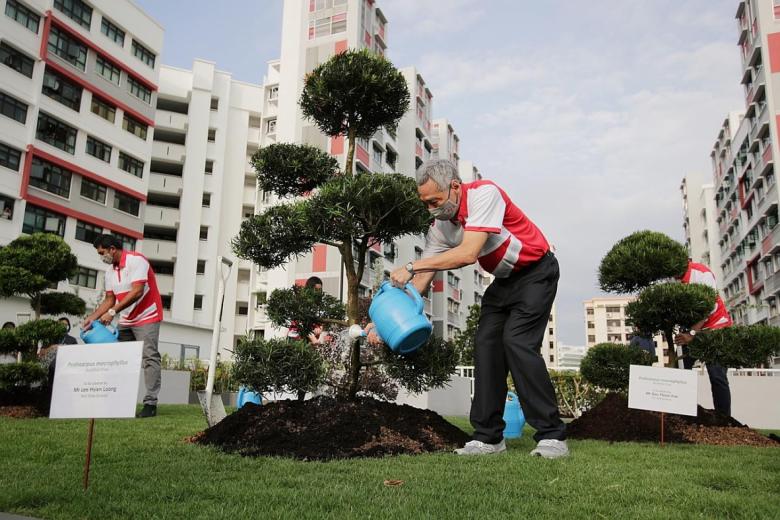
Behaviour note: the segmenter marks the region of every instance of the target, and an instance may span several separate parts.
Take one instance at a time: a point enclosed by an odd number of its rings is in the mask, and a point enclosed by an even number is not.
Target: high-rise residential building
[[[558,350],[557,331],[557,306],[553,304],[543,339],[540,352],[545,361],[548,369],[553,369],[558,368],[560,361],[560,355]]]
[[[447,159],[458,165],[460,160],[459,143],[460,140],[449,120],[445,118],[441,118],[432,120],[432,153],[435,158],[443,159]]]
[[[714,196],[714,184],[705,182],[705,176],[701,174],[689,174],[683,180],[680,187],[683,203],[683,225],[685,233],[685,242],[688,249],[690,258],[695,262],[705,264],[715,272],[719,288],[722,283],[721,279],[719,233],[716,217],[716,212]]]
[[[165,310],[161,333],[161,350],[175,357],[207,357],[213,326],[219,272],[218,255],[235,259],[231,249],[231,239],[239,233],[241,222],[254,213],[258,195],[255,175],[250,165],[250,158],[261,145],[264,87],[234,80],[229,73],[218,71],[212,62],[196,60],[191,71],[163,66],[160,75],[148,192],[143,231],[143,250],[155,271]],[[226,284],[220,348],[232,350],[238,337],[244,336],[249,329],[248,318],[252,295],[250,284],[253,267],[249,261],[236,260]]]
[[[557,346],[559,355],[558,364],[556,368],[560,370],[578,370],[581,362],[587,353],[587,346],[579,346],[567,345],[559,342]]]
[[[615,297],[597,297],[584,302],[586,348],[590,348],[598,344],[607,342],[622,344],[629,344],[636,331],[627,323],[626,306],[636,298],[632,296],[617,296]],[[657,364],[665,364],[669,361],[666,341],[660,335],[653,338],[656,348]]]
[[[264,130],[273,129],[262,144],[276,141],[308,144],[330,152],[344,167],[347,153],[346,140],[343,136],[332,138],[321,133],[314,123],[304,118],[298,104],[303,85],[302,77],[335,54],[348,49],[368,49],[383,55],[388,42],[388,23],[380,7],[372,0],[284,0],[281,54],[280,60],[270,63],[265,86],[271,110],[263,110]],[[406,80],[410,95],[410,107],[395,129],[381,129],[369,139],[359,139],[355,145],[354,167],[357,172],[400,172],[411,176],[422,163],[434,156],[434,137],[432,123],[433,95],[420,72],[414,66],[399,69]],[[270,327],[261,298],[275,289],[303,283],[311,276],[322,278],[324,291],[346,298],[346,285],[338,249],[319,243],[310,253],[268,272],[252,272],[251,285],[259,300],[249,302],[249,326],[270,336],[285,333]],[[425,311],[434,324],[434,332],[449,339],[465,325],[469,306],[482,298],[484,277],[477,266],[438,273],[425,300]],[[360,296],[370,296],[377,284],[395,268],[420,257],[424,247],[424,237],[405,237],[392,243],[377,244],[367,252],[365,273],[360,285]],[[258,204],[258,211],[275,202],[271,196]]]
[[[736,323],[746,324],[765,323],[780,325],[780,229],[777,225],[779,203],[774,158],[778,153],[777,91],[780,85],[776,72],[780,72],[780,33],[777,29],[780,11],[775,1],[765,0],[737,1],[737,38],[741,60],[741,83],[744,87],[745,103],[744,116],[741,120],[731,114],[724,122],[712,151],[712,157],[719,244],[721,254],[720,277],[726,305]]]
[[[129,0],[6,0],[0,2],[0,105],[0,243],[6,243],[23,233],[52,232],[64,238],[71,246],[80,266],[74,278],[60,284],[60,289],[78,293],[92,307],[102,295],[104,267],[91,243],[100,233],[111,233],[121,238],[127,249],[140,249],[142,245],[156,101],[164,29]],[[21,301],[3,300],[0,307],[9,320],[24,321],[30,313]]]

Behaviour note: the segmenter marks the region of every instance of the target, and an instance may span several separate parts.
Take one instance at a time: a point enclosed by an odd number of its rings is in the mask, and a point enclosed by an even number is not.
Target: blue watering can
[[[80,336],[83,341],[88,344],[113,343],[118,341],[119,330],[114,327],[108,328],[99,321],[96,320],[91,323],[91,327],[89,329],[81,331]]]
[[[261,394],[254,392],[243,386],[241,386],[238,393],[237,398],[237,408],[241,408],[246,404],[251,402],[258,405],[262,405],[262,398]]]
[[[422,298],[413,285],[407,283],[405,290],[395,287],[389,282],[384,282],[380,287],[369,308],[369,316],[374,323],[378,334],[387,345],[395,352],[402,354],[411,353],[427,342],[432,330],[432,326],[423,313],[424,303]]]
[[[503,434],[504,438],[518,438],[522,436],[522,430],[525,423],[525,419],[517,395],[513,392],[508,392],[505,405],[503,417],[505,424],[505,428]]]

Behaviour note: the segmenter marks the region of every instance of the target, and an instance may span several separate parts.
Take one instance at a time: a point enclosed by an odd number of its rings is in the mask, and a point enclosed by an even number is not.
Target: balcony
[[[172,294],[174,290],[174,279],[173,275],[160,274],[156,274],[155,276],[159,292],[162,294]]]
[[[458,324],[459,324],[459,318],[457,313],[455,313],[448,311],[447,313],[448,321],[449,323]]]
[[[780,271],[779,271],[767,277],[764,282],[765,293],[764,294],[764,299],[776,296],[779,291],[780,293]]]
[[[182,191],[183,183],[182,177],[151,172],[148,191],[150,192],[161,193],[180,196]]]
[[[177,227],[180,222],[180,209],[151,205],[147,205],[145,209],[144,222],[145,224],[162,227]]]
[[[764,239],[762,246],[762,250],[766,254],[774,254],[780,251],[780,225],[776,224],[772,230]]]
[[[159,109],[155,113],[155,128],[159,128],[177,130],[184,132],[186,132],[188,127],[188,115]]]
[[[177,257],[177,243],[174,241],[169,241],[150,239],[144,239],[142,245],[142,253],[147,257],[151,259],[170,260]]]
[[[176,144],[160,141],[153,141],[152,155],[154,159],[163,159],[180,163],[183,162],[186,154],[186,149],[184,145]]]
[[[247,139],[249,143],[254,144],[258,146],[261,144],[261,129],[259,128],[249,127],[248,132]]]
[[[257,191],[256,186],[252,185],[252,186],[245,185],[243,191],[242,204],[246,206],[254,206],[256,201]]]

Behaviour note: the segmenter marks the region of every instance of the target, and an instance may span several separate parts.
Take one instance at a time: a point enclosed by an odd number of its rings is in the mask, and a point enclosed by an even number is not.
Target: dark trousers
[[[481,315],[476,334],[474,359],[475,363],[474,395],[470,416],[471,423],[475,430],[473,439],[492,444],[502,441],[504,427],[503,414],[507,390],[507,374],[511,372],[526,421],[537,430],[534,439],[565,439],[565,425],[560,419],[555,392],[540,350],[556,293],[559,276],[558,262],[552,253],[548,253],[545,257],[507,278],[497,279],[487,288],[482,301]]]
[[[714,408],[719,413],[731,416],[731,395],[729,383],[727,377],[727,369],[719,365],[712,365],[707,362],[706,366],[711,386]],[[695,362],[695,360],[686,355],[683,359],[685,369],[692,369]]]

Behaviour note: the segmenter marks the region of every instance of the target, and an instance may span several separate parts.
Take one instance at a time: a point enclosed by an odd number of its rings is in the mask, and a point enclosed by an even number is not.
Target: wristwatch
[[[696,336],[697,332],[695,329],[691,329],[689,332],[690,335],[692,336]]]
[[[413,262],[409,261],[405,266],[405,268],[413,277],[415,273],[413,266]]]
[[[111,317],[115,317],[116,313],[116,311],[112,308],[110,308],[107,312]]]

